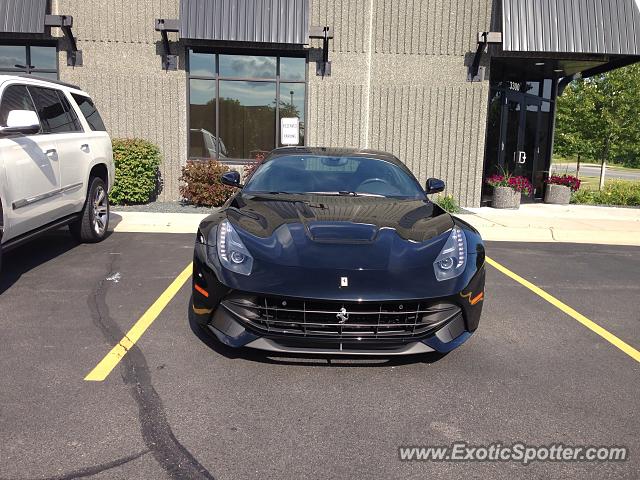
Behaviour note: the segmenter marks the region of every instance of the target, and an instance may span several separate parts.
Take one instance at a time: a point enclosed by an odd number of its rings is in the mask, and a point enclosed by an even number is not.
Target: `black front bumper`
[[[277,352],[310,353],[401,355],[430,352],[448,352],[465,342],[478,327],[484,297],[485,270],[482,264],[465,289],[457,294],[444,298],[374,303],[369,302],[347,303],[329,300],[323,301],[261,295],[233,290],[223,285],[205,262],[200,262],[197,255],[194,263],[192,313],[197,323],[209,330],[223,343],[232,347],[247,347]],[[339,316],[343,306],[350,318],[341,324]]]

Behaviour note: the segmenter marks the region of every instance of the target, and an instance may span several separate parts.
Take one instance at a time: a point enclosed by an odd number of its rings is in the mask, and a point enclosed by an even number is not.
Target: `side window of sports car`
[[[2,96],[2,100],[0,104],[0,125],[6,126],[9,113],[14,110],[27,110],[36,112],[36,110],[27,89],[25,85],[12,85],[6,88]]]

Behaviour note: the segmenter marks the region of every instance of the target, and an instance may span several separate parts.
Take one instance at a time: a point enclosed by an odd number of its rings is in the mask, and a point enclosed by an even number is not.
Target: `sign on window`
[[[290,118],[281,118],[281,145],[299,145],[300,140],[299,129],[299,118],[295,117]]]

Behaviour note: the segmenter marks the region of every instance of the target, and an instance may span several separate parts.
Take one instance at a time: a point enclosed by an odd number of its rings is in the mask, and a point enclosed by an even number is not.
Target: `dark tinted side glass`
[[[0,104],[0,125],[6,126],[8,116],[10,111],[15,110],[23,110],[36,111],[26,87],[22,85],[13,85],[6,88],[3,94],[1,103]]]
[[[72,94],[73,99],[75,100],[82,113],[93,131],[106,131],[106,128],[100,115],[92,100],[88,97],[76,94]]]
[[[68,133],[82,131],[75,113],[71,111],[69,103],[64,95],[56,90],[47,88],[28,86],[37,109],[43,129],[43,133]]]

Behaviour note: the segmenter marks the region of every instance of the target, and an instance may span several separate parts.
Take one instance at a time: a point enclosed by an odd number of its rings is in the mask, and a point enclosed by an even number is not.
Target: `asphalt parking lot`
[[[192,260],[193,235],[115,233],[99,245],[75,245],[65,232],[55,232],[5,256],[0,287],[0,479],[141,478],[297,479],[340,478],[422,479],[443,476],[454,478],[636,478],[640,469],[639,362],[552,304],[494,268],[488,267],[485,307],[479,330],[464,346],[445,356],[427,356],[388,360],[316,357],[294,358],[228,350],[197,332],[187,319],[190,291],[188,281],[103,382],[83,380]],[[640,247],[558,244],[488,243],[489,257],[546,291],[635,348],[640,348],[640,316],[636,301],[640,296]],[[397,447],[447,445],[460,439],[473,444],[509,443],[628,446],[631,458],[620,463],[504,463],[400,462]]]

